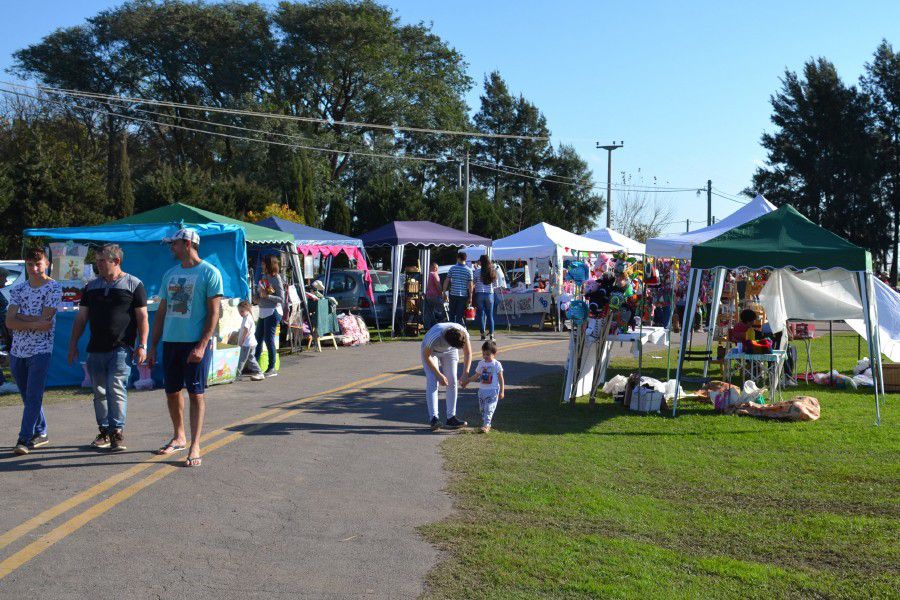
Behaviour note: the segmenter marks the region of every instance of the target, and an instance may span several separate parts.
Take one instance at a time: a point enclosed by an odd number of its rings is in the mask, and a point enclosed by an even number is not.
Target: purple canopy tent
[[[391,323],[392,335],[395,327],[403,253],[407,245],[419,248],[419,259],[424,269],[429,265],[431,248],[440,246],[459,247],[484,246],[490,249],[492,243],[489,239],[428,221],[394,221],[360,236],[366,248],[381,247],[391,247],[391,265],[393,284]],[[427,292],[427,278],[423,272],[423,294]]]

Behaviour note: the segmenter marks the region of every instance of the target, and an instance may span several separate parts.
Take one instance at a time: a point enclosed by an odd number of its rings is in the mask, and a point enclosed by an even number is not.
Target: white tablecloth
[[[600,372],[597,380],[599,385],[604,384],[613,345],[616,342],[623,343],[628,342],[632,343],[632,353],[637,357],[639,352],[639,345],[654,344],[668,345],[668,338],[666,329],[662,327],[644,327],[639,330],[607,336],[607,341],[603,348],[597,348],[597,342],[602,332],[598,331],[602,321],[590,319],[586,331],[586,337],[581,357],[581,365],[578,371],[578,379],[575,383],[577,396],[582,396],[590,393],[594,378],[595,367],[599,366]],[[574,336],[570,336],[566,381],[566,395],[570,391],[575,374],[572,368],[575,350],[574,341]]]

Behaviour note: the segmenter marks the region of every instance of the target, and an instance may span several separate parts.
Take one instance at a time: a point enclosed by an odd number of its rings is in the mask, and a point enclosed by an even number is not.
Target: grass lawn
[[[492,434],[451,436],[443,446],[457,510],[453,518],[422,528],[424,535],[448,553],[428,579],[431,597],[486,598],[553,597],[580,598],[897,598],[900,587],[900,412],[895,407],[900,395],[888,396],[881,427],[875,427],[871,392],[829,391],[815,386],[798,388],[819,398],[822,408],[821,420],[808,423],[779,423],[717,414],[707,405],[685,400],[677,418],[632,415],[602,396],[596,407],[560,405],[561,374],[510,392],[498,409]],[[836,336],[836,368],[847,373],[856,362],[856,336]],[[814,367],[824,371],[828,364],[827,339],[819,340],[813,349]],[[665,358],[646,361],[648,374],[662,379],[665,374]],[[637,366],[632,360],[613,362],[614,371],[626,374]]]

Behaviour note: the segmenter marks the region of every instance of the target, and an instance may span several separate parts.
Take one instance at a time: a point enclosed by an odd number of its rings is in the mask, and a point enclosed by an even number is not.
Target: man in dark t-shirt
[[[124,432],[127,403],[127,386],[132,367],[132,360],[139,364],[145,360],[148,333],[147,296],[143,283],[135,277],[123,272],[121,268],[123,254],[119,245],[111,244],[103,247],[97,254],[96,265],[99,276],[88,283],[82,291],[80,309],[74,323],[70,340],[68,359],[71,364],[78,356],[77,345],[86,325],[90,324],[90,336],[87,348],[87,366],[93,387],[95,412],[99,433],[91,444],[93,448],[125,449]]]

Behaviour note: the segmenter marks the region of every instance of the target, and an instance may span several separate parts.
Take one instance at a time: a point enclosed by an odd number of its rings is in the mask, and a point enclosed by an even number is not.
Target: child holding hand
[[[482,346],[483,359],[477,365],[474,373],[466,379],[466,383],[479,381],[478,397],[482,418],[481,433],[488,433],[491,428],[492,418],[500,399],[504,398],[505,388],[502,364],[496,358],[498,347],[494,341],[486,341]]]

